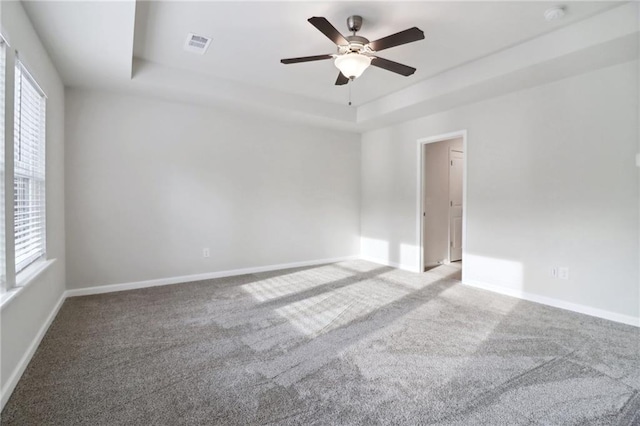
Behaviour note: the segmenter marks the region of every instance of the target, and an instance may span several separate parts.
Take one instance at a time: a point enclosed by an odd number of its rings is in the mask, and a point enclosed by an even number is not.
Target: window
[[[45,255],[45,237],[46,233],[45,224],[45,111],[46,97],[32,77],[20,62],[16,60],[15,75],[14,155],[14,215],[15,259],[16,273],[20,272],[32,263]]]
[[[6,260],[5,247],[4,194],[5,158],[5,131],[4,127],[5,111],[5,77],[6,55],[6,44],[0,35],[0,291],[6,288],[6,269],[5,264]]]

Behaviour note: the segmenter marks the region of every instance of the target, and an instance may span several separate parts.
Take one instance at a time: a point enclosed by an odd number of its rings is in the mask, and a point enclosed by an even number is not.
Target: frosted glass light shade
[[[335,61],[335,65],[345,77],[352,79],[358,78],[371,63],[372,58],[358,53],[349,53],[336,57]]]

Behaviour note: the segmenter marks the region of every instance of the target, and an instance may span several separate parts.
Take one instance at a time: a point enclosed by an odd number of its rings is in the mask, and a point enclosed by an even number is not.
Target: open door
[[[463,152],[453,149],[450,150],[449,185],[450,204],[449,211],[449,262],[458,261],[462,259],[462,235],[463,213],[463,160],[464,162]]]
[[[418,264],[422,272],[438,266],[456,262],[461,266],[463,262],[464,218],[466,214],[464,210],[465,172],[466,131],[464,130],[418,140],[418,201],[417,205],[418,237],[420,245]]]

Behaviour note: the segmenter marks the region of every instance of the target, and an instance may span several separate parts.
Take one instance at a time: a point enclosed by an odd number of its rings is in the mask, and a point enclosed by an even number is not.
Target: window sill
[[[13,287],[0,294],[0,311],[3,309],[13,300],[26,288],[49,268],[57,259],[49,259],[47,260],[43,260],[36,262],[25,269],[16,276],[16,285]]]

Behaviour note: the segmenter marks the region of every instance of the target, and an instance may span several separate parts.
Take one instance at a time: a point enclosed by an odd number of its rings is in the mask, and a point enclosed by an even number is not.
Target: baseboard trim
[[[100,294],[144,288],[168,285],[226,277],[279,270],[340,262],[360,258],[357,255],[349,256],[281,264],[222,271],[165,278],[133,282],[81,288],[67,290],[67,297],[73,297]]]
[[[566,310],[625,324],[637,327],[640,327],[640,318],[591,307],[584,305],[572,303],[557,299],[503,287],[496,285],[474,280],[466,280],[462,283],[468,286],[482,289],[509,296]]]
[[[415,267],[407,265],[397,263],[387,260],[372,257],[368,256],[360,256],[359,258],[363,260],[387,266],[393,267],[395,268],[412,272],[419,272]]]
[[[50,313],[34,338],[7,382],[0,392],[0,410],[2,410],[9,399],[19,381],[36,351],[38,347],[49,328],[59,311],[67,296],[66,291],[61,294],[61,295],[56,304]]]

